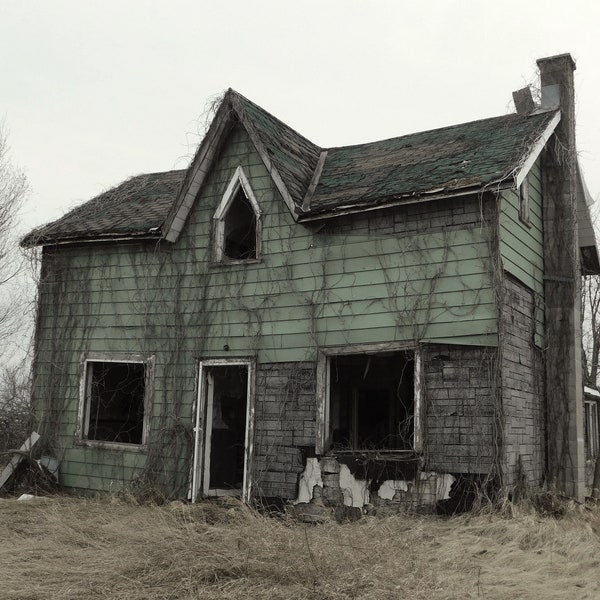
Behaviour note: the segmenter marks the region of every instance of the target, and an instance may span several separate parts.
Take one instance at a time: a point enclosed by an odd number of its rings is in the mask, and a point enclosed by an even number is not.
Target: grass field
[[[271,599],[439,599],[477,598],[498,599],[600,599],[600,507],[571,507],[560,520],[519,509],[507,509],[504,514],[467,515],[446,519],[430,516],[367,517],[351,524],[300,525],[285,519],[262,516],[239,503],[187,505],[179,502],[164,506],[140,506],[119,501],[55,497],[24,502],[8,499],[0,500],[0,598],[5,599],[45,599],[115,598],[132,600],[151,599]]]

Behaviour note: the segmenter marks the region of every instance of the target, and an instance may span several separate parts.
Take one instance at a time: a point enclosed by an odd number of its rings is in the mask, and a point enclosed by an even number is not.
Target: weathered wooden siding
[[[177,243],[102,245],[47,249],[41,290],[36,371],[36,398],[48,417],[45,427],[62,462],[62,479],[67,486],[111,490],[147,469],[175,495],[186,492],[192,438],[192,418],[198,359],[254,355],[259,363],[315,363],[317,347],[409,340],[491,347],[497,343],[496,304],[491,288],[488,229],[480,223],[482,208],[477,197],[397,208],[392,211],[338,219],[323,226],[295,224],[243,130],[234,131],[207,182]],[[74,443],[81,374],[80,357],[87,352],[135,352],[155,355],[154,394],[151,435],[147,453],[83,447]],[[210,248],[212,215],[236,167],[242,164],[263,212],[262,262],[239,265],[213,265]]]
[[[504,270],[514,276],[534,292],[536,308],[536,344],[543,348],[544,340],[544,280],[543,235],[541,167],[539,158],[528,174],[529,187],[530,221],[529,226],[522,222],[519,217],[519,194],[515,191],[504,191],[501,196],[501,210],[499,222],[500,228],[500,250]]]
[[[533,292],[518,281],[507,276],[504,283],[504,295],[502,309],[502,334],[501,357],[503,441],[502,464],[503,483],[507,490],[520,485],[522,494],[529,488],[536,488],[542,483],[546,461],[546,409],[544,389],[544,359],[542,350],[533,343],[535,323],[535,305]]]

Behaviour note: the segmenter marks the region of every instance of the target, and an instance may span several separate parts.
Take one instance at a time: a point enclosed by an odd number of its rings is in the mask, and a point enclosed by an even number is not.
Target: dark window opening
[[[414,355],[410,352],[398,352],[389,354],[367,355],[342,355],[330,358],[330,436],[334,450],[384,450],[409,450],[413,448],[414,428]]]
[[[209,489],[242,489],[243,484],[246,426],[248,371],[247,366],[235,366],[216,366],[209,369],[209,382],[212,378],[212,386],[209,385],[209,393],[212,393],[212,407],[210,447],[210,454]]]
[[[591,460],[596,458],[598,454],[599,441],[598,424],[598,411],[596,402],[585,401],[584,406],[584,417],[585,421],[584,436],[585,451],[587,460]]]
[[[256,249],[257,245],[256,241],[257,235],[257,221],[255,211],[240,186],[233,200],[228,208],[224,217],[224,237],[223,256],[228,259],[237,260],[256,259],[257,255]]]
[[[88,415],[87,440],[93,440],[120,443],[141,444],[143,440],[143,432],[145,385],[145,365],[141,363],[88,362]]]

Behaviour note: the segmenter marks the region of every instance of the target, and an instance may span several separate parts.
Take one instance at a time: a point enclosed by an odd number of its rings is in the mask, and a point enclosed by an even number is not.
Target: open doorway
[[[200,364],[200,379],[194,465],[192,499],[195,500],[199,491],[205,496],[214,496],[237,495],[247,498],[249,486],[248,471],[250,448],[249,444],[251,425],[251,365],[247,362],[235,362],[219,363],[215,361],[206,361]]]

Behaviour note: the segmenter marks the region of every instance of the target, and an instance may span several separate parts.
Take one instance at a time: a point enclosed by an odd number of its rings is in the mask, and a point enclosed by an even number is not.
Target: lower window
[[[323,400],[325,404],[323,414],[321,450],[346,451],[412,451],[418,448],[418,375],[414,351],[330,355],[326,357],[326,387]]]
[[[81,440],[108,443],[141,445],[145,443],[149,408],[148,404],[151,361],[145,360],[130,360],[124,361],[87,359],[85,363],[85,374],[82,419],[81,428]]]

